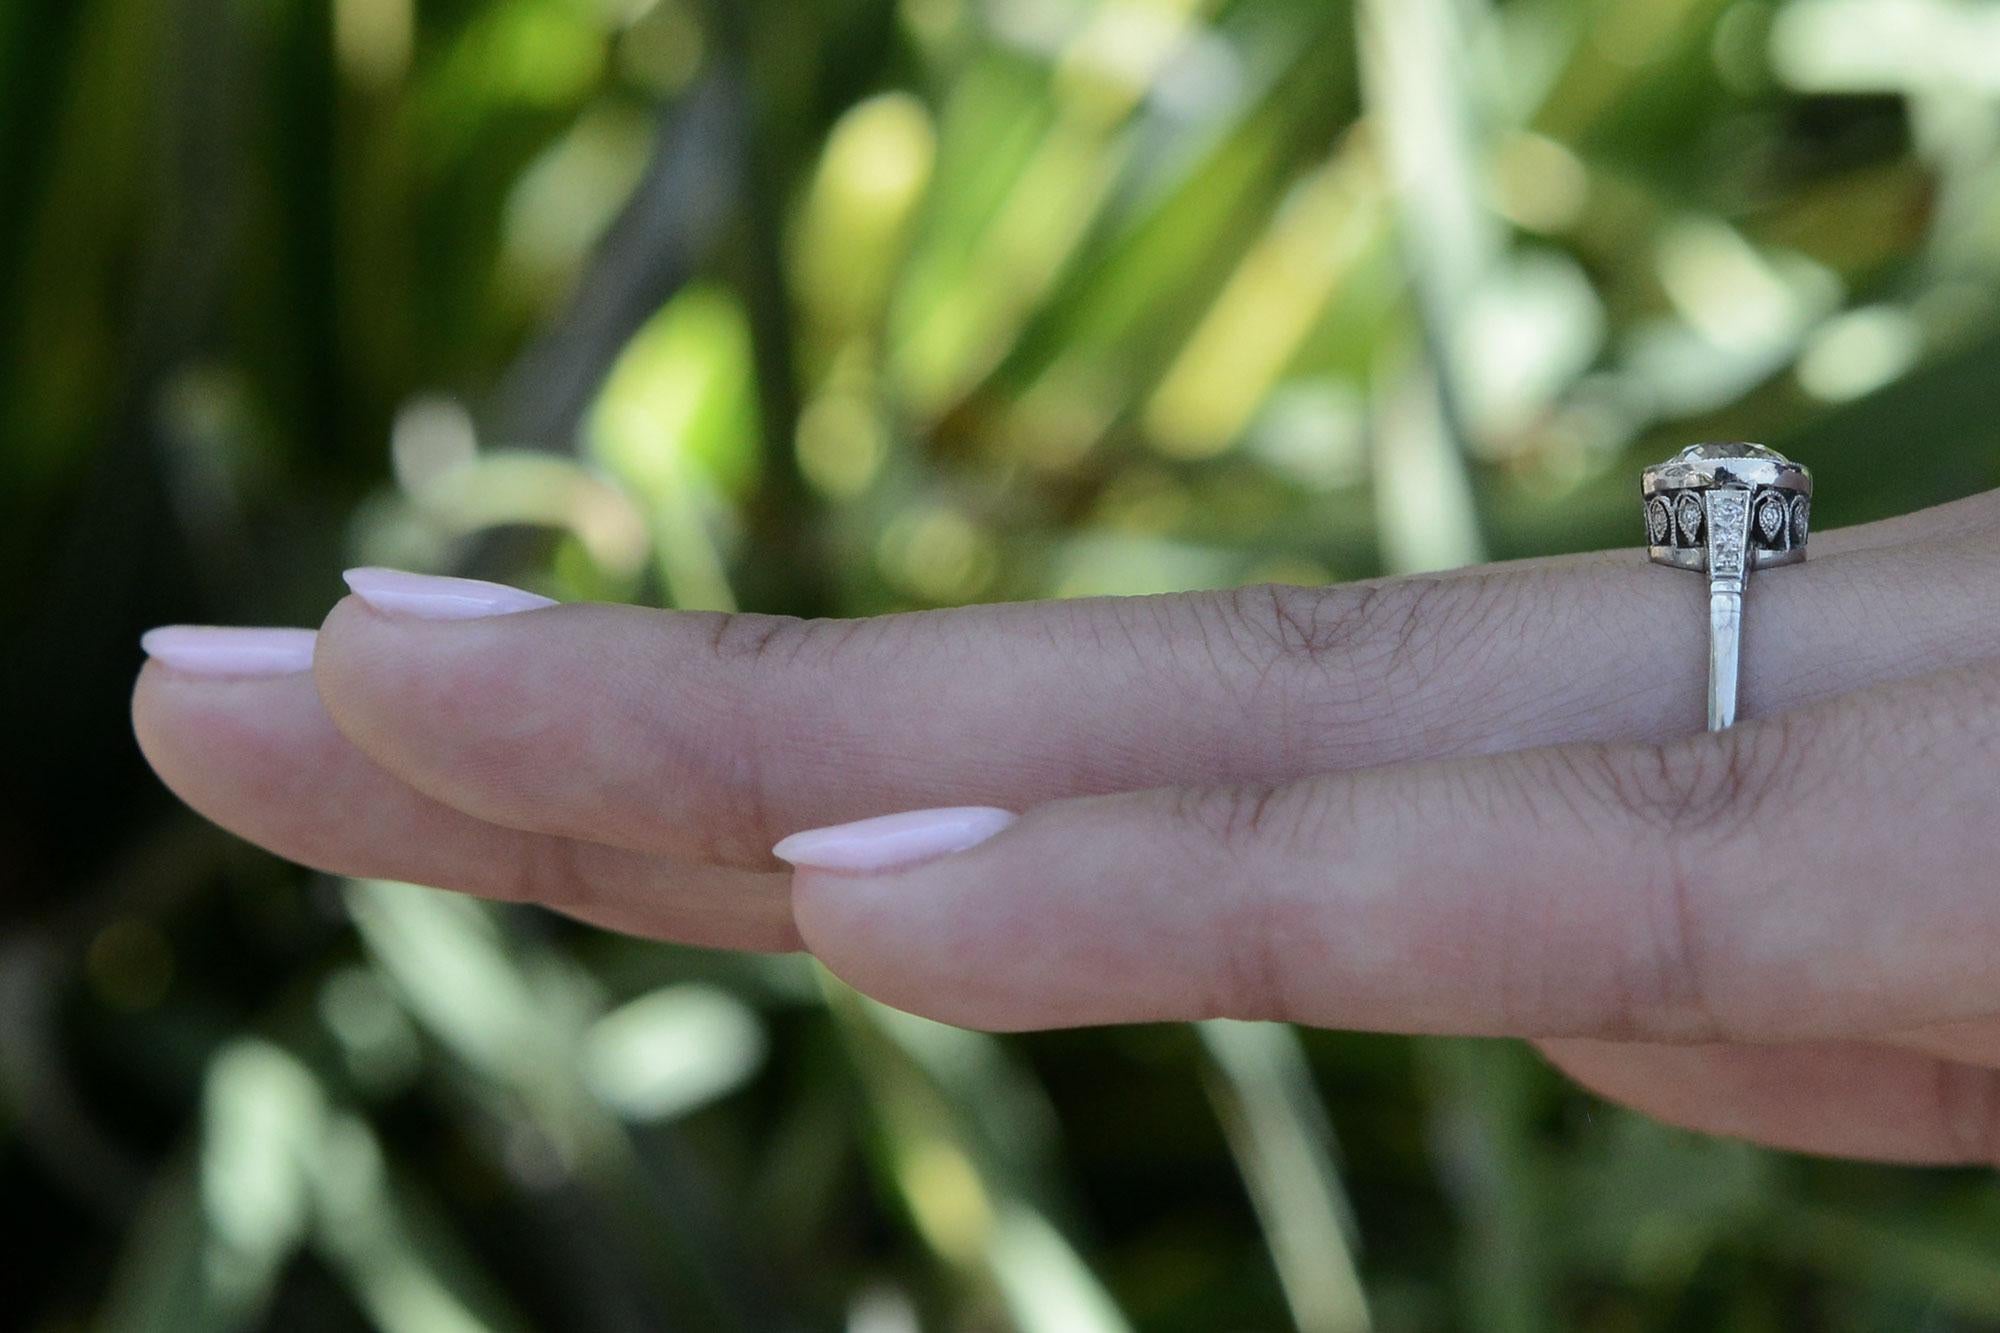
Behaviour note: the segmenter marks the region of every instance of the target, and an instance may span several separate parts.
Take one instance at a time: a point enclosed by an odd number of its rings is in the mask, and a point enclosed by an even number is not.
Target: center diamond
[[[1712,442],[1689,446],[1681,450],[1672,461],[1678,463],[1695,463],[1713,461],[1759,461],[1790,465],[1790,460],[1777,451],[1758,444],[1740,442],[1720,443]]]

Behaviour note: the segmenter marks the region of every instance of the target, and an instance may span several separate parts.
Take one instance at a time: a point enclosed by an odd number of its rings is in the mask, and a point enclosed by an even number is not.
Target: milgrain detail
[[[1647,497],[1644,508],[1647,537],[1653,547],[1682,551],[1706,549],[1715,546],[1719,536],[1724,546],[1746,545],[1749,549],[1779,552],[1797,551],[1807,544],[1810,525],[1810,499],[1806,495],[1779,487],[1750,488],[1729,486],[1691,488]]]
[[[1647,503],[1647,525],[1651,544],[1655,546],[1666,546],[1672,543],[1675,524],[1673,504],[1664,497],[1655,497]]]

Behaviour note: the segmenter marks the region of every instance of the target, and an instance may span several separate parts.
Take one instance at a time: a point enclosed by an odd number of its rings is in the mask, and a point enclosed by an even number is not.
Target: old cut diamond
[[[1678,463],[1694,463],[1711,461],[1750,460],[1786,464],[1791,461],[1777,451],[1761,445],[1739,442],[1709,442],[1689,446],[1681,450],[1672,461]]]

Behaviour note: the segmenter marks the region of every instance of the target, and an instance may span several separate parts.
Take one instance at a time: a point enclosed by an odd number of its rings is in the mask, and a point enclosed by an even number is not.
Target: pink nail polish
[[[992,807],[955,807],[904,812],[796,833],[780,841],[773,849],[773,855],[798,867],[866,872],[896,869],[970,849],[1016,823],[1017,814]]]
[[[213,677],[262,677],[302,673],[311,669],[317,634],[313,630],[290,628],[253,628],[181,625],[156,628],[141,636],[142,651],[163,666],[186,674]]]
[[[557,605],[552,599],[506,585],[479,580],[419,574],[378,567],[364,567],[347,570],[342,576],[353,593],[373,608],[386,614],[433,620],[463,620],[505,615]]]

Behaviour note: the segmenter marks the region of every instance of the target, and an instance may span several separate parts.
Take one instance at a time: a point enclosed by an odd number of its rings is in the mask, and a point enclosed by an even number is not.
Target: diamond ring
[[[1750,572],[1796,563],[1805,559],[1813,484],[1809,472],[1772,449],[1748,443],[1705,443],[1687,447],[1666,462],[1644,470],[1642,487],[1650,557],[1654,562],[1707,573],[1710,593],[1710,634],[1709,731],[1731,727],[1736,719],[1744,591]]]

